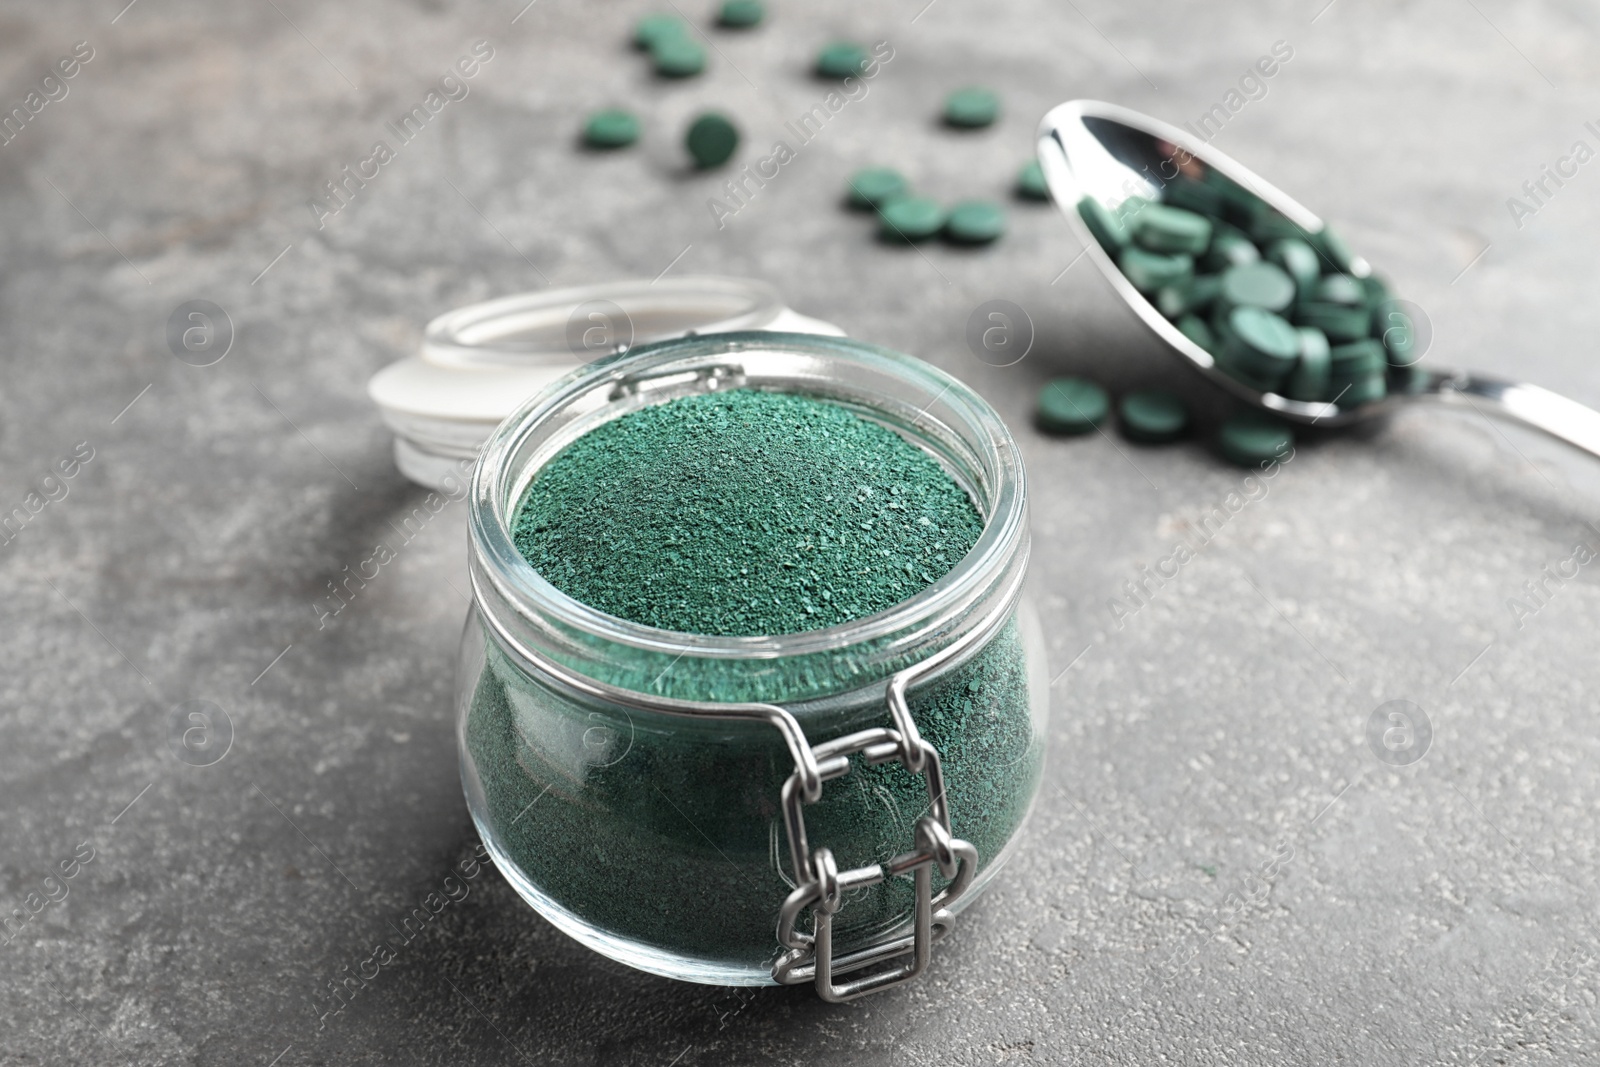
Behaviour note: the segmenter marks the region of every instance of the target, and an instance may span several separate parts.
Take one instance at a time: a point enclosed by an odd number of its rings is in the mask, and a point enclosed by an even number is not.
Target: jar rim
[[[981,598],[1026,546],[1026,500],[1021,452],[998,413],[966,384],[920,359],[869,343],[819,335],[751,331],[686,337],[647,345],[582,366],[524,402],[490,437],[475,468],[469,500],[469,533],[476,569],[514,610],[614,643],[656,653],[712,659],[776,658],[823,653],[840,647],[896,637]],[[737,370],[740,355],[786,353],[859,363],[929,400],[916,418],[928,427],[926,436],[911,436],[912,426],[888,425],[926,448],[936,441],[948,449],[958,442],[978,469],[976,484],[965,485],[985,523],[977,542],[948,573],[910,597],[878,613],[824,628],[780,635],[734,636],[693,634],[653,627],[605,613],[568,595],[541,576],[516,548],[511,527],[524,490],[542,463],[519,465],[532,434],[580,400],[606,390],[610,407],[638,383],[700,368],[710,376],[704,390],[747,387],[793,392],[846,403],[853,394],[822,376],[797,378],[793,388],[716,378],[719,357]],[[581,430],[548,447],[543,461],[603,420],[597,416]],[[862,409],[877,410],[864,395],[857,398]]]

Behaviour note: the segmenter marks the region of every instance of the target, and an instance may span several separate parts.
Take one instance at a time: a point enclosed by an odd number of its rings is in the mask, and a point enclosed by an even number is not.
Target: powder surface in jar
[[[519,551],[545,579],[576,600],[615,616],[666,630],[720,636],[774,635],[819,629],[875,614],[900,603],[948,573],[975,544],[984,523],[972,501],[937,460],[890,430],[827,400],[785,393],[733,390],[683,397],[638,410],[594,429],[555,455],[531,483],[517,509],[512,531]]]

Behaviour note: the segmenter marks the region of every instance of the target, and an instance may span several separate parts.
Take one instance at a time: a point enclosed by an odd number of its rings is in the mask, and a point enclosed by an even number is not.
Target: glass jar
[[[458,739],[467,806],[494,860],[519,893],[558,928],[612,959],[670,977],[732,986],[814,981],[827,999],[844,999],[912,977],[927,964],[929,947],[1008,860],[1041,781],[1048,682],[1039,626],[1020,592],[1029,550],[1024,472],[1016,445],[995,411],[959,381],[912,357],[844,338],[746,331],[666,341],[585,366],[527,402],[492,434],[478,466],[470,499],[470,567],[474,599],[464,634],[458,676]],[[513,545],[512,518],[534,474],[566,445],[605,421],[684,395],[735,388],[774,390],[825,398],[898,433],[936,458],[973,499],[985,520],[978,543],[947,575],[888,611],[830,628],[779,636],[717,637],[664,631],[604,614],[569,597],[539,576]]]

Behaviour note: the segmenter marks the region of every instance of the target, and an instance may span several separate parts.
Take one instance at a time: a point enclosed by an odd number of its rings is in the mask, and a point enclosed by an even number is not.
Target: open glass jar
[[[1016,445],[995,412],[964,385],[917,359],[847,339],[750,331],[694,337],[647,346],[582,368],[532,399],[494,432],[478,465],[470,501],[470,566],[474,598],[463,640],[458,680],[458,739],[467,804],[494,860],[522,896],[560,929],[608,957],[669,977],[730,985],[814,982],[827,999],[845,999],[913,977],[927,965],[929,947],[1008,859],[1041,780],[1048,683],[1038,626],[1020,591],[1029,549],[1024,473]],[[773,390],[825,398],[898,433],[936,458],[975,502],[985,521],[978,543],[946,576],[887,611],[827,629],[764,637],[713,637],[658,630],[599,612],[556,590],[518,553],[511,531],[515,511],[535,473],[565,446],[604,421],[687,394],[733,388]]]

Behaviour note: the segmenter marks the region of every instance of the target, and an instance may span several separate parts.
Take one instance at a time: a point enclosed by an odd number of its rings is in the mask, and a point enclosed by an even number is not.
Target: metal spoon
[[[1223,372],[1211,354],[1188,338],[1132,285],[1084,224],[1075,206],[1087,195],[1111,209],[1132,194],[1160,201],[1163,187],[1184,169],[1212,168],[1246,188],[1309,233],[1319,233],[1325,225],[1315,214],[1222,152],[1200,143],[1178,128],[1123,107],[1092,100],[1073,100],[1050,110],[1039,126],[1038,155],[1054,201],[1060,205],[1089,254],[1129,306],[1175,353],[1242,400],[1292,422],[1343,425],[1381,415],[1411,401],[1428,399],[1470,406],[1485,413],[1509,417],[1600,457],[1600,412],[1537,386],[1510,382],[1470,372],[1416,365],[1410,368],[1402,391],[1392,391],[1384,399],[1359,405],[1296,401],[1272,392],[1261,392]],[[1355,257],[1350,272],[1359,277],[1371,274],[1370,265]]]

